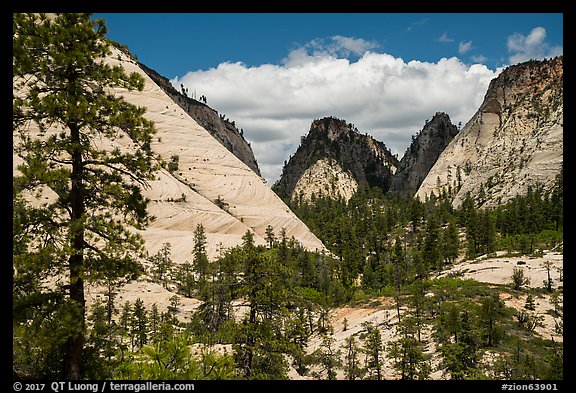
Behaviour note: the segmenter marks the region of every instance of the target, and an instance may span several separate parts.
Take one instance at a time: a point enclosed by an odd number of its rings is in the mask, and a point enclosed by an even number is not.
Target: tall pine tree
[[[110,66],[104,59],[110,52],[104,20],[92,21],[89,14],[59,14],[53,17],[35,14],[13,14],[13,124],[14,150],[23,161],[18,167],[21,174],[14,178],[14,193],[33,193],[50,187],[56,197],[32,209],[24,203],[24,209],[31,209],[19,229],[27,234],[27,244],[14,255],[14,270],[15,280],[32,275],[49,278],[67,278],[52,289],[36,287],[14,299],[15,308],[26,307],[29,319],[38,318],[47,306],[44,296],[30,298],[30,291],[45,295],[49,292],[56,306],[44,311],[59,312],[63,341],[54,344],[61,347],[59,376],[68,379],[81,379],[83,374],[82,363],[86,327],[85,282],[131,277],[139,271],[138,257],[143,257],[143,240],[127,228],[127,224],[141,229],[149,219],[141,189],[152,176],[155,168],[150,144],[155,131],[153,124],[144,117],[145,109],[128,103],[119,95],[114,93],[115,89],[143,90],[144,78],[136,73],[127,75],[121,66]],[[132,143],[131,149],[105,148],[123,137],[128,137]]]

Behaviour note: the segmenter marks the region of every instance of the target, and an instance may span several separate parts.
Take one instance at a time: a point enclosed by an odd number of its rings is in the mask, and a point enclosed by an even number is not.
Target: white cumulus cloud
[[[510,54],[509,60],[512,65],[532,59],[541,59],[558,56],[563,53],[563,46],[550,46],[546,41],[546,29],[542,27],[534,27],[527,36],[519,33],[515,33],[509,36],[507,42],[507,47]]]
[[[457,58],[443,58],[435,63],[415,61],[408,62],[385,53],[376,53],[367,51],[377,45],[364,40],[335,36],[328,42],[315,41],[290,52],[281,65],[267,64],[249,67],[241,63],[222,63],[216,68],[190,72],[171,81],[179,90],[180,84],[207,97],[209,105],[236,122],[237,128],[244,128],[244,136],[250,142],[264,178],[271,186],[279,177],[284,163],[296,150],[300,142],[300,137],[306,135],[313,120],[328,116],[335,116],[355,125],[362,132],[368,133],[386,144],[400,160],[411,141],[411,137],[438,111],[447,112],[454,124],[468,122],[481,103],[489,83],[498,73],[480,64],[467,66]],[[362,54],[355,62],[345,58],[347,53]]]

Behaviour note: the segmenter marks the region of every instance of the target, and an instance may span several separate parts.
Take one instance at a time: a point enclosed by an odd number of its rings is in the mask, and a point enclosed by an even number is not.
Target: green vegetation
[[[21,175],[14,177],[14,250],[14,347],[27,347],[30,351],[17,352],[16,362],[23,368],[53,379],[79,379],[87,374],[86,365],[99,361],[89,347],[92,343],[86,329],[85,283],[107,283],[111,285],[136,276],[141,270],[138,260],[144,251],[142,238],[127,229],[126,224],[142,229],[149,219],[146,209],[147,200],[142,196],[141,186],[154,177],[154,156],[150,147],[155,130],[153,124],[143,116],[145,109],[128,103],[121,97],[108,93],[112,88],[121,87],[131,90],[143,90],[144,80],[138,73],[126,74],[120,66],[111,67],[101,59],[110,53],[107,41],[103,40],[106,30],[103,20],[92,22],[87,14],[60,14],[52,20],[41,14],[13,14],[13,87],[19,91],[13,98],[14,151],[24,160],[18,167]],[[103,139],[114,140],[126,135],[133,141],[133,152],[122,151],[118,148],[105,150],[99,142]],[[30,193],[37,196],[48,186],[56,195],[56,199],[37,206],[29,205],[23,195]],[[42,285],[47,279],[52,279],[55,285]]]

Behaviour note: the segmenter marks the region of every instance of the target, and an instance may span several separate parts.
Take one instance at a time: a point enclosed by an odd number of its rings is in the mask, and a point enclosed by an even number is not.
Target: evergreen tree
[[[544,286],[546,289],[548,293],[552,293],[553,289],[553,280],[552,280],[550,272],[552,267],[552,262],[548,260],[544,261],[541,265],[547,272],[547,279],[543,281]]]
[[[116,288],[112,280],[108,280],[105,297],[106,297],[105,303],[106,311],[106,318],[108,325],[112,325],[113,318],[117,313],[118,311],[115,305],[115,301],[117,293]]]
[[[118,323],[120,336],[120,346],[122,360],[124,357],[124,351],[128,349],[128,346],[124,343],[124,339],[126,338],[130,339],[131,319],[132,311],[132,307],[129,301],[126,301],[122,306],[120,314]]]
[[[208,276],[209,263],[206,250],[207,239],[205,233],[204,228],[202,224],[198,224],[194,232],[194,244],[193,255],[194,253],[193,265],[194,269],[198,276],[198,287],[200,292],[202,292]]]
[[[441,269],[442,259],[439,241],[440,241],[440,231],[438,219],[435,215],[431,215],[428,219],[426,223],[426,233],[422,250],[422,257],[431,268],[436,269]]]
[[[177,268],[176,275],[176,283],[179,293],[180,293],[189,298],[193,297],[196,286],[196,281],[194,277],[194,271],[193,266],[190,262],[186,261]]]
[[[424,323],[424,317],[426,312],[430,308],[426,297],[426,293],[430,285],[430,283],[426,281],[416,280],[412,285],[412,294],[411,301],[413,308],[414,321],[415,323],[417,334],[417,338],[419,342],[422,342],[421,334]]]
[[[158,340],[161,322],[162,322],[160,314],[156,303],[153,303],[147,317],[148,321],[148,328],[150,340],[148,340],[152,343],[156,343]]]
[[[133,347],[141,348],[147,344],[148,331],[147,322],[147,313],[142,300],[139,297],[134,303],[132,319],[131,334],[133,341]]]
[[[253,232],[247,231],[243,237],[242,254],[243,273],[239,296],[244,297],[248,310],[238,327],[233,347],[236,365],[241,376],[248,379],[285,379],[287,375],[288,365],[283,354],[289,352],[290,346],[289,340],[281,329],[289,314],[288,307],[293,296],[293,289],[289,286],[291,274],[290,270],[279,261],[275,250],[267,250],[261,246],[255,246]]]
[[[424,353],[424,345],[416,338],[417,327],[415,319],[411,317],[406,317],[398,325],[397,333],[401,336],[396,340],[391,342],[386,353],[393,359],[393,366],[400,374],[402,380],[427,379],[431,371],[431,367],[427,358]]]
[[[500,320],[503,313],[504,305],[501,299],[496,295],[492,296],[487,296],[481,301],[480,322],[485,340],[487,346],[492,347],[498,345],[498,344],[504,335],[504,331],[500,325]]]
[[[343,344],[343,348],[345,352],[344,373],[347,380],[351,380],[362,379],[364,375],[365,371],[361,366],[358,357],[361,349],[356,341],[354,334],[345,339]]]
[[[445,372],[449,374],[451,379],[459,380],[468,378],[474,375],[480,358],[478,352],[480,346],[480,342],[476,328],[472,323],[468,310],[460,311],[459,308],[451,304],[448,309],[447,318],[439,320],[436,330],[444,328],[454,338],[451,340],[446,338],[442,339],[439,346],[442,359],[440,366]]]
[[[164,288],[168,289],[168,285],[170,280],[170,274],[173,266],[173,262],[171,258],[171,244],[168,242],[164,242],[160,250],[150,258],[150,262],[152,263],[153,275],[162,285]]]
[[[265,240],[267,244],[270,249],[274,246],[275,240],[274,232],[273,231],[273,227],[270,225],[268,225],[265,230],[265,234],[266,234]]]
[[[169,298],[170,304],[167,309],[167,311],[175,320],[177,317],[177,315],[180,310],[181,301],[178,295],[174,295]]]
[[[51,292],[56,296],[65,292],[68,298],[59,300],[60,310],[67,316],[60,319],[66,338],[56,344],[62,346],[61,377],[72,380],[83,378],[82,361],[86,331],[85,280],[94,281],[117,277],[131,277],[139,271],[137,257],[143,254],[143,239],[126,228],[127,224],[140,228],[147,223],[146,202],[140,189],[153,174],[153,156],[150,145],[154,131],[153,124],[143,117],[145,109],[130,104],[111,92],[114,87],[143,90],[145,80],[136,73],[127,76],[121,66],[112,67],[102,60],[110,51],[105,37],[106,28],[103,20],[91,21],[88,14],[59,14],[52,19],[40,14],[13,14],[13,85],[16,92],[13,99],[14,150],[24,161],[18,168],[22,174],[14,179],[15,193],[48,187],[56,193],[56,199],[35,210],[42,221],[36,223],[27,248],[13,258],[16,275],[35,272],[44,276],[67,273],[68,282]],[[135,147],[132,152],[103,148],[99,138],[112,140],[128,135]],[[33,312],[44,305],[20,304],[21,299],[15,299],[15,306],[27,307]],[[50,239],[48,248],[41,247],[45,239]]]
[[[512,280],[512,285],[513,289],[518,290],[519,290],[524,286],[529,284],[530,282],[530,277],[525,275],[524,273],[524,269],[516,267],[513,269]]]
[[[309,338],[311,334],[306,317],[306,307],[298,307],[297,311],[287,320],[286,336],[291,344],[291,354],[294,359],[294,366],[299,375],[304,375],[309,369],[306,358],[306,351]]]
[[[444,259],[445,263],[454,263],[458,256],[459,250],[459,238],[458,229],[455,224],[452,220],[450,220],[447,227],[443,230],[442,235],[442,252]]]
[[[86,376],[91,379],[111,378],[112,369],[118,362],[115,356],[118,343],[115,333],[115,324],[107,320],[107,305],[98,298],[92,303],[91,312],[88,316],[89,333],[87,336],[84,353],[83,362],[85,366]]]
[[[398,235],[395,239],[391,260],[393,267],[393,279],[395,290],[395,299],[398,319],[400,322],[400,291],[406,275],[405,258],[402,246],[400,237]]]
[[[563,225],[563,168],[560,172],[556,177],[555,186],[551,194],[550,199],[550,204],[551,206],[550,213],[553,224],[553,228],[557,231],[562,229]]]
[[[365,368],[368,375],[368,379],[382,380],[382,372],[384,348],[380,331],[379,329],[369,322],[365,322],[361,325],[366,331],[363,350],[365,353]]]
[[[225,322],[232,318],[232,300],[235,298],[238,284],[236,277],[238,273],[236,265],[237,253],[234,249],[212,263],[209,272],[210,277],[203,285],[199,298],[202,302],[193,317],[193,324],[196,333],[200,335],[206,334],[209,336],[218,332]]]
[[[325,372],[325,379],[330,380],[335,380],[337,375],[336,371],[341,365],[341,350],[334,347],[335,340],[332,335],[323,333],[322,336],[322,341],[319,348],[313,354],[316,363],[320,365],[321,368],[319,372],[315,373],[317,379],[322,379]]]
[[[530,293],[529,293],[526,298],[525,304],[524,307],[525,308],[529,310],[535,310],[535,303],[533,295]]]

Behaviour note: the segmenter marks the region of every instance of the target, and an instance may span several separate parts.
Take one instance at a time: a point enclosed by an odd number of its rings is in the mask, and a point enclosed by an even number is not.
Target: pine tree
[[[395,239],[391,260],[393,267],[393,279],[395,291],[395,298],[397,313],[398,320],[400,321],[400,291],[406,275],[405,258],[404,252],[402,247],[401,240],[398,235]]]
[[[135,301],[132,313],[132,330],[131,334],[133,338],[134,342],[138,348],[142,348],[143,346],[147,344],[148,331],[147,322],[147,313],[143,303],[142,299],[139,298]]]
[[[458,256],[459,248],[459,238],[458,229],[455,224],[452,220],[450,220],[446,229],[442,233],[442,252],[444,259],[446,263],[454,263]]]
[[[298,307],[298,308],[287,321],[286,334],[287,339],[290,340],[291,354],[294,359],[293,364],[299,375],[303,375],[309,370],[306,358],[306,349],[311,332],[307,323],[306,312],[306,307]]]
[[[497,294],[492,296],[488,296],[483,299],[481,303],[480,318],[480,322],[486,342],[486,345],[490,347],[496,346],[500,341],[504,335],[504,331],[500,324],[500,320],[503,313],[504,304]]]
[[[535,310],[535,303],[534,296],[530,293],[529,293],[526,298],[524,308],[528,309],[529,310]]]
[[[544,286],[546,289],[548,293],[552,293],[553,289],[553,280],[552,280],[550,272],[552,267],[552,262],[548,260],[545,261],[541,263],[541,265],[547,272],[547,279],[543,281]]]
[[[209,262],[206,250],[207,239],[205,233],[204,228],[202,224],[198,224],[194,232],[193,267],[198,276],[198,289],[200,293],[204,290],[204,286],[208,277]]]
[[[153,276],[161,283],[164,288],[168,289],[168,285],[170,280],[170,275],[173,266],[173,262],[171,256],[171,244],[168,242],[164,242],[160,250],[150,258],[150,262],[152,263],[153,267]]]
[[[405,317],[398,325],[397,331],[400,336],[397,340],[391,342],[386,353],[393,359],[393,367],[400,372],[402,380],[428,379],[431,369],[430,363],[424,353],[424,345],[416,337],[417,328],[415,319],[411,317]]]
[[[86,331],[85,281],[95,281],[117,277],[131,277],[139,271],[136,257],[143,255],[143,242],[141,237],[128,230],[126,225],[142,228],[147,222],[146,201],[140,190],[152,176],[154,168],[150,142],[155,131],[152,123],[144,118],[145,109],[127,103],[121,96],[113,94],[110,90],[118,87],[142,91],[145,79],[135,73],[127,76],[121,66],[112,67],[102,60],[110,51],[105,37],[106,28],[103,20],[91,21],[88,14],[59,14],[53,18],[35,14],[13,14],[13,120],[14,150],[24,161],[18,168],[22,175],[14,178],[15,192],[36,191],[48,186],[56,195],[56,199],[34,210],[42,220],[36,223],[27,248],[13,258],[16,274],[35,271],[39,275],[48,276],[67,272],[68,282],[55,290],[54,294],[67,293],[67,299],[60,302],[67,317],[60,320],[66,325],[66,339],[62,341],[61,378],[82,379],[81,365]],[[133,152],[102,148],[101,138],[112,141],[126,135],[132,140]],[[43,239],[51,239],[49,248],[42,247]]]
[[[275,238],[273,230],[273,227],[270,225],[268,225],[265,230],[265,234],[266,234],[265,240],[267,244],[269,249],[273,248],[275,242]]]
[[[341,365],[340,354],[341,356],[341,350],[334,347],[335,340],[333,335],[326,334],[322,334],[322,341],[319,348],[313,353],[313,357],[316,359],[316,363],[320,365],[321,367],[320,371],[316,374],[317,379],[322,379],[324,372],[327,380],[335,380],[337,375],[336,369],[338,369]]]
[[[289,315],[288,307],[294,296],[293,290],[290,286],[291,271],[279,260],[275,250],[268,250],[264,247],[255,245],[253,232],[247,231],[243,237],[242,254],[242,278],[239,296],[244,298],[248,310],[238,327],[236,334],[234,348],[237,367],[241,376],[248,379],[284,379],[287,375],[288,365],[283,354],[289,352],[290,344],[281,327]]]
[[[161,322],[161,317],[156,303],[153,303],[147,317],[148,321],[148,328],[150,340],[149,341],[155,344],[158,340]]]
[[[119,327],[120,339],[120,348],[122,352],[122,356],[123,358],[123,353],[128,347],[124,343],[124,338],[130,338],[131,319],[132,311],[132,307],[129,301],[126,301],[122,306],[120,314],[118,323]]]
[[[345,339],[343,344],[343,348],[345,352],[344,372],[346,379],[351,380],[361,379],[364,375],[364,369],[360,366],[360,362],[358,358],[360,352],[360,348],[357,343],[355,337],[352,335]]]
[[[380,330],[370,322],[365,322],[361,325],[366,331],[363,350],[365,353],[365,368],[368,375],[368,379],[382,380],[382,372],[384,348],[381,335]]]
[[[434,214],[428,218],[426,225],[426,233],[422,250],[422,257],[431,268],[436,269],[441,269],[442,259],[440,247],[440,231],[438,219]]]
[[[196,281],[194,277],[194,273],[193,266],[190,262],[186,261],[177,268],[176,275],[176,284],[179,292],[185,296],[190,298],[193,297],[196,285]]]
[[[524,273],[524,269],[516,267],[514,267],[512,277],[512,285],[513,289],[518,290],[519,290],[524,286],[529,284],[530,282],[530,277],[525,275]]]
[[[440,352],[442,355],[442,360],[440,367],[446,372],[450,374],[451,379],[461,380],[469,378],[475,371],[480,358],[478,351],[480,343],[476,327],[472,323],[469,313],[467,309],[461,312],[456,305],[450,304],[444,319],[439,319],[437,326],[437,332],[445,328],[447,333],[453,337],[453,341],[446,337],[440,339]]]

